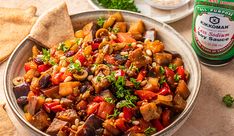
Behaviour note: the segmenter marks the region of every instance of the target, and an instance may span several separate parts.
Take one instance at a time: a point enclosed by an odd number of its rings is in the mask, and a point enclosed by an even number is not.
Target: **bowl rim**
[[[155,135],[153,136],[160,135],[164,135],[170,132],[169,131],[169,130],[173,130],[173,128],[179,124],[190,114],[194,107],[200,89],[201,81],[201,66],[195,52],[190,45],[187,40],[178,33],[175,29],[168,25],[156,19],[143,15],[142,14],[129,11],[120,10],[106,9],[102,9],[100,10],[90,10],[71,15],[70,16],[71,19],[76,17],[77,16],[83,16],[87,14],[91,14],[97,12],[101,13],[100,14],[101,16],[102,12],[105,12],[109,13],[112,12],[121,12],[132,16],[141,17],[143,21],[146,20],[151,20],[151,22],[156,22],[161,24],[162,25],[167,27],[170,31],[172,33],[180,40],[185,44],[190,51],[191,55],[192,53],[193,60],[198,69],[197,70],[198,74],[197,76],[198,80],[197,85],[194,90],[195,91],[190,103],[187,103],[186,109],[168,126],[162,130],[152,135]],[[5,69],[3,82],[4,88],[4,92],[7,102],[8,103],[10,108],[16,116],[16,117],[22,125],[27,127],[28,129],[29,127],[30,132],[38,132],[36,133],[42,135],[46,136],[50,136],[49,135],[42,131],[38,129],[31,124],[22,116],[20,114],[17,110],[10,98],[9,91],[13,91],[12,90],[8,90],[7,83],[7,77],[9,68],[11,65],[12,60],[17,56],[17,52],[19,52],[21,48],[24,48],[25,42],[26,42],[31,39],[27,35],[20,43],[13,52],[9,58]],[[23,46],[19,46],[22,45],[23,45]]]

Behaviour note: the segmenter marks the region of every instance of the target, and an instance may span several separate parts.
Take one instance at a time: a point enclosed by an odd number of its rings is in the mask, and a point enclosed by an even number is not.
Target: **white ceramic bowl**
[[[166,50],[178,52],[182,57],[186,68],[190,73],[190,80],[188,86],[191,92],[191,94],[187,101],[187,105],[184,111],[167,127],[163,130],[155,134],[155,136],[169,135],[173,134],[185,121],[189,116],[193,109],[196,98],[198,94],[200,85],[201,77],[201,71],[199,61],[190,45],[187,41],[172,28],[170,26],[140,14],[125,11],[121,11],[123,15],[126,22],[132,22],[141,19],[143,20],[147,28],[147,29],[154,28],[157,30],[157,34],[159,39],[165,44]],[[26,121],[24,117],[23,112],[17,104],[16,99],[13,92],[13,88],[12,79],[17,76],[23,75],[23,67],[28,58],[32,55],[31,51],[32,47],[35,43],[30,41],[27,36],[15,50],[9,59],[5,73],[4,80],[4,90],[8,103],[14,114],[22,125],[32,133],[32,135],[49,135],[39,130]],[[115,12],[121,10],[101,10],[97,11],[90,11],[77,14],[71,16],[74,28],[76,30],[83,27],[86,24],[91,21],[96,21],[97,17],[103,16],[108,17],[108,15]]]
[[[166,10],[171,10],[179,8],[183,6],[189,2],[191,0],[181,0],[177,3],[170,2],[166,4],[166,2],[167,1],[163,0],[163,2],[158,2],[158,0],[144,0],[145,2],[155,8]],[[172,0],[170,1],[174,1],[176,0]]]

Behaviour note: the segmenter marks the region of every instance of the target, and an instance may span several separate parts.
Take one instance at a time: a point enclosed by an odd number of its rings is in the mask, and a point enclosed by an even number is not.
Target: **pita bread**
[[[35,17],[36,9],[35,7],[31,7],[29,8],[24,10],[20,9],[4,8],[0,8],[0,27],[1,25],[0,34],[0,62],[4,61],[13,51],[18,44],[28,35],[33,25],[36,21],[37,17]]]
[[[48,48],[50,48],[56,45],[61,42],[74,37],[74,32],[70,17],[68,13],[67,7],[65,2],[62,3],[56,7],[49,10],[45,13],[40,16],[35,24],[32,29],[29,36],[31,39],[44,46]]]
[[[4,108],[4,104],[0,104],[0,121],[1,119],[0,128],[0,135],[2,136],[6,135],[4,136],[8,135],[11,136],[9,135],[14,135],[16,130],[15,126],[14,126],[6,112]]]

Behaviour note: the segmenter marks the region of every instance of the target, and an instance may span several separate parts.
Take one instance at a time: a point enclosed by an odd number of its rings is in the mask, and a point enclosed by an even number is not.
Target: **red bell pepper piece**
[[[87,110],[87,114],[90,115],[97,112],[98,109],[100,105],[99,103],[94,102],[90,104],[89,103]]]
[[[138,90],[134,92],[136,93],[135,94],[138,96],[143,100],[150,100],[156,97],[157,95],[157,94],[151,91],[145,90]]]
[[[31,69],[37,69],[37,64],[33,62],[27,62],[26,64],[25,62],[24,68],[26,72],[30,70]]]
[[[97,50],[99,47],[100,43],[94,43],[91,45],[92,49],[93,50]]]
[[[131,120],[133,116],[133,112],[132,108],[130,108],[124,107],[123,110],[124,116],[123,114],[124,117],[127,121]]]
[[[74,61],[77,60],[79,60],[81,64],[81,65],[85,65],[83,64],[87,61],[85,57],[82,53],[82,50],[79,50],[74,56]]]
[[[158,93],[158,95],[166,95],[171,93],[171,91],[169,86],[165,81],[162,86],[162,89],[161,87]]]
[[[156,120],[152,120],[152,124],[154,128],[155,127],[157,131],[157,132],[163,130],[164,128],[160,121],[158,120],[160,119],[154,119]]]
[[[167,78],[170,77],[174,78],[175,73],[173,72],[174,71],[167,67],[164,67],[165,71],[165,74]]]
[[[141,70],[138,75],[136,80],[139,82],[140,82],[145,78],[147,71],[145,69],[141,69]]]
[[[183,66],[179,66],[176,71],[177,71],[177,74],[180,75],[181,79],[183,80],[187,79],[185,78],[185,74],[184,67]]]
[[[51,107],[51,110],[56,113],[57,112],[64,111],[65,109],[65,107],[64,109],[60,103],[59,105],[58,105]]]
[[[53,75],[52,76],[51,80],[54,85],[57,85],[64,80],[62,80],[63,73],[61,72]]]
[[[59,102],[57,101],[56,101],[49,103],[45,103],[43,106],[46,111],[50,113],[52,107],[53,107],[59,104]]]
[[[118,118],[115,122],[115,126],[117,126],[120,130],[124,132],[128,130],[128,128],[126,124],[125,125],[125,120],[122,118]]]
[[[113,113],[115,106],[114,104],[111,104],[107,102],[101,102],[99,107],[98,110],[97,114],[100,118],[105,119],[108,117],[106,116],[113,114]]]
[[[115,76],[117,78],[120,76],[125,76],[125,72],[122,70],[120,69],[116,71]]]
[[[45,71],[48,70],[51,66],[43,64],[41,65],[39,65],[37,69],[38,72],[40,73]]]
[[[104,60],[108,63],[114,65],[116,65],[116,61],[115,61],[114,57],[108,54],[107,53],[104,57]]]
[[[163,111],[162,114],[162,123],[164,127],[168,126],[170,123],[171,114],[171,110],[167,109]]]
[[[105,100],[100,96],[96,96],[93,100],[93,102],[99,102],[97,103],[102,102]]]

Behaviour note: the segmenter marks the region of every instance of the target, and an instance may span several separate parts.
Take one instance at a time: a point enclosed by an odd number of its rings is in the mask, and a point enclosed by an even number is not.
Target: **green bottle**
[[[232,61],[234,57],[234,0],[195,0],[194,12],[193,19],[192,35],[193,37],[192,42],[192,46],[197,54],[202,63],[212,66],[221,66],[226,64]]]

